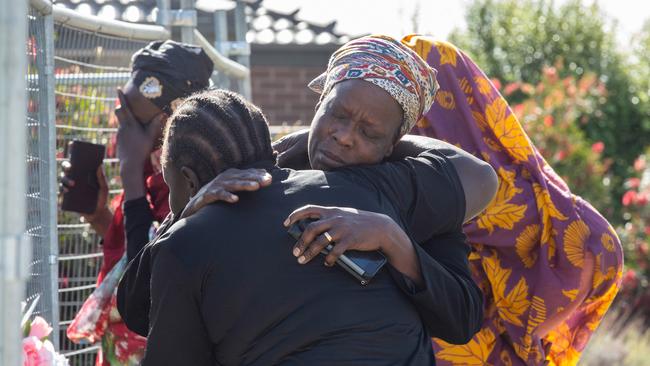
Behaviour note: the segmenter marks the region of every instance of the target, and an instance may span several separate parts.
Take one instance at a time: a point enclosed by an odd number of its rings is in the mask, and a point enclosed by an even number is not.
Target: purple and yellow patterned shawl
[[[451,44],[412,34],[402,40],[438,71],[439,90],[433,106],[418,123],[412,133],[442,139],[482,158],[494,167],[500,179],[497,195],[487,209],[463,228],[474,250],[470,258],[475,278],[486,295],[484,326],[468,344],[460,346],[447,344],[435,338],[433,343],[439,365],[515,365],[528,364],[575,365],[588,340],[610,305],[619,287],[623,260],[621,245],[612,227],[589,203],[571,193],[568,187],[546,162],[533,145],[504,99],[490,81],[471,59]],[[594,254],[596,267],[590,291],[585,300],[576,299],[586,250]],[[579,301],[579,309],[542,339],[534,335],[538,326],[558,312]]]

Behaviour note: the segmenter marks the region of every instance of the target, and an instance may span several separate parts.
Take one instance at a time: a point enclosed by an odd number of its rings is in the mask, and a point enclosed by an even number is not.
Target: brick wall
[[[310,81],[324,71],[323,67],[303,66],[253,66],[251,78],[253,102],[263,110],[270,123],[274,125],[286,123],[294,124],[298,121],[303,125],[310,124],[314,113],[314,108],[318,100],[319,95],[310,90],[307,86]]]
[[[310,90],[307,86],[312,79],[324,72],[330,55],[339,45],[285,45],[271,44],[265,45],[253,44],[251,55],[251,81],[253,102],[262,109],[272,125],[280,125],[284,123],[292,125],[298,123],[304,125],[310,124],[314,114],[314,109],[319,97],[319,95]]]

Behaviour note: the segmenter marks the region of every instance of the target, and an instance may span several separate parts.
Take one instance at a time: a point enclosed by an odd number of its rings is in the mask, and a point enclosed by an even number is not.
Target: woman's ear
[[[186,166],[182,166],[180,170],[184,180],[184,184],[185,184],[189,193],[192,198],[198,191],[201,188],[199,179],[196,173],[190,168]]]

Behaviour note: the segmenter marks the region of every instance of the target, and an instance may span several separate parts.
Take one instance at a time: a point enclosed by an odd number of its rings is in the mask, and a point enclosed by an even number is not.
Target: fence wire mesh
[[[53,235],[50,204],[57,197],[51,197],[50,180],[52,160],[49,141],[50,125],[48,118],[48,81],[46,69],[47,46],[45,18],[30,6],[28,17],[27,68],[26,79],[28,100],[26,126],[27,131],[26,158],[27,171],[26,204],[26,234],[30,237],[32,248],[32,259],[29,269],[29,278],[26,288],[26,300],[29,304],[39,298],[34,314],[41,316],[53,324],[56,324],[56,294],[52,285],[56,280],[53,275],[52,266],[56,264],[52,246]]]
[[[57,162],[67,159],[67,146],[73,139],[106,145],[107,151],[104,163],[104,169],[110,188],[109,202],[120,190],[118,162],[115,157],[114,140],[116,129],[116,122],[113,112],[116,101],[116,88],[123,85],[130,75],[130,58],[135,51],[145,46],[148,42],[129,40],[80,30],[61,25],[55,25],[56,119],[57,143],[56,150]],[[58,219],[59,261],[60,342],[62,352],[69,357],[71,365],[93,365],[98,348],[73,344],[65,336],[66,329],[85,300],[94,290],[97,276],[102,260],[100,237],[86,224],[81,222],[78,214],[60,211]]]
[[[75,139],[107,146],[103,169],[109,184],[109,203],[121,190],[118,161],[115,154],[115,136],[117,124],[114,113],[116,101],[116,88],[124,85],[130,75],[130,60],[133,53],[149,42],[127,39],[78,29],[62,24],[45,23],[45,17],[30,9],[29,18],[28,66],[27,78],[29,101],[27,122],[28,138],[28,154],[27,163],[29,174],[27,202],[28,231],[34,247],[34,260],[30,267],[31,275],[28,285],[28,301],[40,295],[37,312],[58,326],[58,340],[61,352],[68,357],[71,365],[94,365],[98,350],[98,345],[83,346],[72,343],[66,338],[66,330],[81,306],[95,288],[97,275],[102,264],[101,239],[77,214],[58,210],[57,214],[47,215],[55,198],[51,174],[61,175],[61,162],[67,159],[69,143]],[[45,60],[43,47],[47,33],[53,31],[49,38],[54,50],[47,55],[54,58],[54,88],[47,88],[44,72]],[[271,132],[275,138],[295,130],[295,126],[273,126]],[[45,142],[54,126],[56,135],[55,148]],[[58,272],[50,269],[58,254]],[[48,124],[53,112],[55,116],[55,125]],[[45,101],[53,99],[54,107],[46,105]],[[50,228],[57,222],[56,234]],[[57,245],[49,246],[54,238]]]

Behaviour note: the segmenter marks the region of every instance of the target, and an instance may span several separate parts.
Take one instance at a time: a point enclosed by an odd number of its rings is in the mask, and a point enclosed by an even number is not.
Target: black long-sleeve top
[[[467,263],[468,246],[464,242],[465,238],[460,229],[464,212],[458,207],[464,207],[463,194],[452,167],[440,156],[430,153],[428,158],[419,158],[430,163],[434,160],[438,174],[434,179],[415,182],[413,173],[399,169],[394,165],[382,168],[370,168],[342,169],[337,174],[347,175],[349,182],[372,187],[373,194],[369,200],[390,201],[390,206],[401,207],[398,214],[389,215],[406,229],[411,229],[417,239],[429,236],[422,246],[415,245],[425,285],[422,289],[415,288],[409,279],[390,267],[387,272],[394,278],[390,282],[401,290],[401,298],[410,300],[410,309],[415,311],[430,333],[425,338],[431,335],[456,343],[467,342],[479,327],[482,316],[482,303],[480,291],[472,281]],[[149,246],[135,258],[122,281],[118,296],[118,306],[128,326],[140,334],[147,335],[149,321],[149,277],[158,265],[151,262],[157,247],[175,246],[161,243],[177,242],[179,236],[165,234],[158,244]],[[130,218],[147,218],[147,202],[143,200],[139,202],[132,201],[124,206],[127,217],[127,239],[131,243],[137,231],[143,238],[150,225],[140,224]],[[355,206],[341,199],[322,203],[327,205],[350,206],[377,212],[377,207],[363,208],[366,203],[362,202]],[[384,303],[383,306],[391,311],[386,315],[396,320],[407,310]],[[166,264],[164,273],[176,273],[167,261],[176,262],[172,257],[158,262]],[[368,297],[368,290],[355,287],[354,292]],[[293,261],[292,265],[299,267],[290,253],[290,245],[283,250]],[[318,197],[311,197],[303,202],[318,204]],[[435,211],[425,212],[421,207],[435,207]],[[268,188],[250,196],[256,197]],[[230,226],[235,225],[235,221],[227,220]],[[170,298],[165,298],[164,304],[170,303]],[[153,323],[150,336],[155,334]],[[394,339],[389,347],[397,346]],[[255,198],[250,201],[257,204],[259,200]],[[285,215],[298,206],[289,208]],[[151,320],[157,317],[152,311]],[[443,235],[431,236],[442,231]],[[215,205],[215,207],[227,207],[227,205]],[[195,219],[184,220],[183,224]],[[208,245],[219,246],[216,242]],[[404,206],[403,201],[410,203]]]

